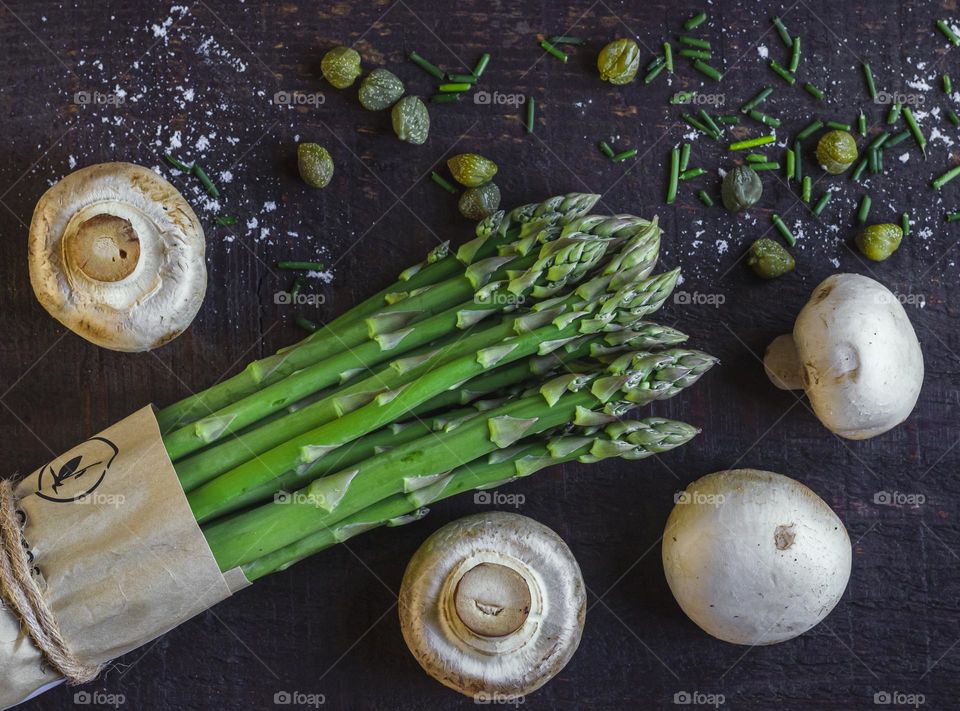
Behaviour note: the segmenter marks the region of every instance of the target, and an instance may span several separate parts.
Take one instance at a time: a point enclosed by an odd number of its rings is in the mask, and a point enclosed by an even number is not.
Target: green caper
[[[334,173],[334,163],[328,151],[320,145],[313,143],[300,143],[298,147],[298,168],[301,177],[307,185],[316,188],[322,188],[328,185]]]
[[[465,217],[472,220],[482,220],[498,210],[501,197],[500,191],[495,183],[489,182],[478,187],[472,187],[466,190],[460,197],[458,206],[461,214]]]
[[[417,145],[421,145],[427,140],[430,124],[429,113],[424,103],[417,96],[406,96],[399,100],[393,107],[391,113],[393,127],[397,136],[402,140]]]
[[[405,89],[401,80],[391,72],[381,68],[376,68],[362,80],[359,91],[359,102],[366,110],[377,111],[387,109],[403,96]]]
[[[864,227],[858,234],[855,241],[859,249],[865,257],[873,261],[882,261],[890,257],[900,246],[903,235],[902,229],[899,225],[891,224],[878,224]]]
[[[604,47],[599,54],[597,64],[602,79],[616,85],[626,84],[634,80],[638,72],[640,60],[640,53],[637,43],[631,39],[617,39]]]
[[[497,172],[498,168],[494,162],[480,155],[472,153],[456,155],[447,160],[447,164],[454,179],[461,184],[471,188],[480,186],[490,181]]]
[[[816,158],[825,171],[831,174],[840,174],[849,168],[857,159],[858,153],[855,139],[848,132],[841,130],[833,130],[823,135],[818,143],[816,151]]]
[[[722,184],[721,193],[723,204],[728,211],[736,213],[752,206],[760,200],[763,190],[763,186],[759,176],[753,169],[745,165],[735,167],[725,175]]]
[[[342,89],[350,87],[361,73],[361,57],[356,50],[343,46],[339,46],[328,51],[321,60],[321,70],[323,75],[335,88]]]
[[[794,269],[796,261],[782,245],[768,238],[762,238],[757,240],[751,245],[747,263],[756,274],[764,279],[776,278]]]

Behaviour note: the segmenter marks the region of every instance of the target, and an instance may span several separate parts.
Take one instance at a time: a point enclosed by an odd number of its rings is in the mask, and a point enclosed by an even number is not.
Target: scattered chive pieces
[[[216,198],[220,197],[220,192],[212,182],[203,169],[199,164],[195,163],[194,164],[191,171],[198,179],[208,194],[212,197]]]
[[[796,155],[794,176],[797,181],[801,182],[803,177],[802,160],[802,148],[799,140],[795,140],[794,145],[794,151]]]
[[[485,70],[490,60],[491,56],[489,53],[483,53],[473,71],[473,75],[479,79]]]
[[[832,192],[828,190],[822,194],[816,203],[813,209],[814,215],[819,216],[823,211],[832,196]]]
[[[526,121],[526,129],[527,133],[534,133],[535,111],[535,99],[531,96],[527,98]]]
[[[754,109],[749,112],[749,116],[754,119],[765,125],[775,128],[779,127],[781,123],[779,119],[776,118],[763,113],[755,109]]]
[[[905,130],[892,136],[881,145],[885,150],[894,147],[911,136],[909,130]]]
[[[673,58],[672,45],[668,42],[664,42],[663,45],[665,62],[667,71],[671,73],[674,71]]]
[[[901,218],[901,227],[904,238],[910,235],[910,218],[908,212],[903,212]]]
[[[706,172],[705,168],[699,167],[694,168],[681,172],[679,175],[679,180],[684,181],[692,179],[698,177]]]
[[[736,115],[720,115],[715,118],[715,122],[723,124],[740,124],[740,117]]]
[[[698,114],[708,128],[717,136],[721,135],[722,131],[709,114],[702,108],[698,110]]]
[[[755,109],[772,94],[774,90],[772,86],[766,86],[741,107],[740,111],[745,114],[748,114],[751,110]]]
[[[645,71],[651,71],[658,67],[665,66],[665,57],[662,55],[656,55],[653,59],[649,61],[645,67]]]
[[[801,50],[801,40],[799,35],[793,38],[790,61],[788,66],[790,73],[796,73],[799,65]]]
[[[694,29],[706,21],[708,15],[704,12],[699,12],[688,19],[683,26],[686,31],[689,31]]]
[[[894,125],[900,117],[902,109],[902,105],[898,102],[894,102],[891,107],[888,113],[886,121],[888,125]]]
[[[637,155],[639,149],[633,148],[620,152],[613,156],[611,160],[615,162],[620,162]]]
[[[871,173],[876,174],[880,173],[880,165],[879,150],[870,150],[868,153],[868,163]]]
[[[783,67],[775,60],[771,59],[768,64],[770,68],[789,84],[794,86],[796,79],[787,69]]]
[[[440,69],[430,62],[422,57],[416,51],[411,51],[408,58],[419,67],[439,80],[444,80],[444,74]]]
[[[691,145],[685,142],[681,147],[679,169],[682,172],[687,170],[689,164],[689,160],[691,151]]]
[[[861,200],[856,219],[859,224],[865,224],[868,218],[872,203],[872,200],[869,194],[864,194]]]
[[[665,62],[657,65],[652,69],[648,72],[644,78],[644,83],[648,84],[654,80],[667,66]]]
[[[811,83],[805,83],[803,88],[811,95],[818,100],[823,100],[824,96],[824,92],[820,89]]]
[[[720,81],[722,78],[722,74],[716,69],[702,60],[696,59],[693,64],[694,68],[701,72],[701,73],[715,81]]]
[[[866,116],[861,109],[857,120],[858,126],[858,132],[862,137],[866,137],[867,131]]]
[[[732,143],[729,146],[729,150],[733,151],[753,148],[758,146],[770,144],[776,141],[776,135],[774,134],[767,135]]]
[[[947,116],[951,123],[952,123],[956,126],[960,126],[960,116],[958,116],[954,110],[950,109],[947,112]]]
[[[933,180],[931,184],[933,188],[938,189],[942,188],[944,185],[960,175],[960,165],[958,165],[937,178]]]
[[[810,176],[805,176],[802,181],[802,191],[801,198],[805,203],[809,203],[811,199],[812,185],[812,180]]]
[[[866,82],[869,95],[872,101],[876,101],[877,97],[877,92],[874,79],[870,65],[866,62],[862,62],[862,68]]]
[[[186,165],[172,156],[168,154],[164,154],[165,160],[178,170],[187,173],[191,172],[191,167]]]
[[[902,112],[909,129],[920,147],[925,159],[926,157],[926,140],[917,123],[910,108],[904,105]]]
[[[301,315],[297,315],[295,321],[296,325],[308,332],[312,333],[318,330],[319,326],[311,320]]]
[[[459,101],[461,92],[457,92],[453,93],[449,93],[433,95],[430,99],[431,103],[451,103]]]
[[[568,61],[568,55],[546,40],[542,40],[539,44],[541,48],[542,48],[551,55],[565,63]]]
[[[960,46],[960,38],[944,20],[936,20],[936,26],[947,39],[955,46]]]
[[[324,264],[315,262],[297,261],[279,261],[276,265],[279,269],[292,270],[325,271],[326,267]]]
[[[702,60],[712,59],[712,52],[706,50],[687,48],[681,48],[679,51],[680,56],[693,59],[704,59]]]
[[[775,170],[779,170],[781,165],[777,162],[764,162],[762,163],[751,163],[750,166],[754,171]]]
[[[960,211],[954,212],[946,214],[946,222],[954,222],[960,220]]]
[[[446,83],[438,85],[438,91],[442,93],[458,93],[470,90],[472,86],[469,82],[458,82],[456,83]]]
[[[564,44],[573,45],[585,45],[585,40],[578,37],[563,35],[553,36],[548,38],[548,42],[554,45]]]
[[[830,129],[839,130],[847,132],[851,131],[851,126],[848,124],[836,121],[827,121],[825,125]]]
[[[435,171],[431,171],[431,179],[438,185],[451,194],[457,194],[457,189],[448,181]]]
[[[792,38],[781,20],[778,16],[772,17],[772,23],[774,26],[782,41],[787,48],[792,47]]]
[[[698,197],[706,206],[711,207],[714,205],[714,201],[710,196],[705,190],[700,190],[698,193]]]
[[[859,181],[868,164],[868,158],[863,158],[851,175],[851,179],[855,182]]]
[[[676,198],[678,188],[680,152],[678,148],[674,147],[671,151],[670,173],[666,201],[667,204],[673,204]]]
[[[764,154],[753,153],[746,155],[746,162],[767,162],[767,158]]]
[[[823,127],[824,123],[818,119],[813,121],[796,134],[796,140],[800,141],[804,140]]]
[[[238,219],[236,216],[218,216],[215,221],[216,224],[222,226],[231,226],[237,223]]]
[[[784,239],[790,246],[795,246],[796,240],[792,233],[777,213],[773,213],[771,217],[773,224]]]
[[[673,105],[689,103],[696,95],[696,91],[687,91],[683,92],[678,92],[671,97],[670,102]]]
[[[464,83],[471,85],[477,82],[477,77],[472,74],[455,74],[447,73],[447,80],[451,82]]]
[[[606,141],[600,141],[598,145],[600,150],[605,156],[609,158],[613,158],[615,154],[613,150]]]
[[[681,35],[678,39],[683,44],[693,47],[705,50],[711,50],[711,45],[709,41],[685,35]]]
[[[306,283],[306,278],[302,275],[298,275],[292,281],[290,289],[291,301],[294,301],[302,290]]]
[[[795,166],[796,154],[794,150],[788,148],[786,151],[786,178],[789,183],[795,171]]]
[[[682,113],[681,118],[689,125],[716,140],[720,137],[711,131],[711,129],[688,113]]]
[[[948,94],[952,94],[952,82],[951,77],[947,74],[942,75],[942,83],[943,91]]]

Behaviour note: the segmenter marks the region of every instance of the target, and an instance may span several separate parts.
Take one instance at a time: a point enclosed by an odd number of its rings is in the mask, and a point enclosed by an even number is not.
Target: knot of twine
[[[72,652],[63,638],[58,622],[46,603],[45,597],[32,573],[30,556],[23,542],[20,517],[18,513],[12,482],[3,479],[0,483],[0,594],[9,608],[18,618],[22,627],[43,655],[48,664],[71,684],[82,684],[93,680],[100,674],[100,667],[83,663]]]

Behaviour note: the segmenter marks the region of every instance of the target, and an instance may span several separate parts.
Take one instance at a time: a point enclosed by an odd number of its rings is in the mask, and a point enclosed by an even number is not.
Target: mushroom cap
[[[845,527],[830,507],[809,488],[787,476],[765,471],[742,469],[712,473],[690,484],[670,514],[664,531],[662,555],[667,582],[681,608],[697,625],[713,636],[734,644],[763,645],[781,642],[802,634],[820,622],[833,609],[844,593],[851,571],[852,549]]]
[[[848,439],[864,439],[881,434],[896,426],[909,416],[919,396],[924,374],[923,357],[915,332],[901,304],[894,294],[875,280],[856,274],[837,274],[826,279],[816,288],[810,300],[797,317],[793,332],[804,387],[817,417],[833,432]]]
[[[400,625],[407,644],[425,671],[444,685],[485,703],[525,695],[542,686],[565,666],[579,645],[586,611],[585,587],[580,569],[566,544],[550,529],[527,517],[507,512],[490,512],[469,516],[450,523],[432,534],[411,559],[402,583],[399,599]]]
[[[40,197],[30,225],[28,254],[31,283],[41,305],[70,330],[102,347],[122,351],[145,351],[169,342],[187,328],[200,308],[206,289],[205,243],[203,230],[192,208],[173,186],[153,171],[135,164],[116,162],[88,166],[65,177]]]

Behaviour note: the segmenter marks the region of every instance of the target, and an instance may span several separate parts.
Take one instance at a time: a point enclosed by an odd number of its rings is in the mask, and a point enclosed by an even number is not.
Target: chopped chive
[[[954,110],[950,109],[946,112],[949,121],[956,126],[960,126],[960,116],[958,116]]]
[[[437,94],[430,97],[430,103],[451,103],[459,101],[462,92],[457,92],[453,93]]]
[[[715,122],[722,124],[740,124],[740,117],[736,115],[722,115],[715,117]]]
[[[945,216],[946,222],[954,222],[960,220],[960,211],[956,212],[949,213]]]
[[[436,66],[421,56],[416,51],[411,51],[408,56],[409,59],[419,67],[439,80],[444,80],[444,73]]]
[[[880,155],[878,150],[870,150],[868,153],[868,163],[871,173],[876,174],[880,173],[879,155]]]
[[[865,224],[868,218],[872,203],[872,200],[869,194],[864,194],[861,200],[856,219],[859,224]]]
[[[294,302],[306,283],[306,278],[302,275],[297,275],[293,280],[290,287],[291,302]]]
[[[526,132],[531,134],[534,132],[535,118],[535,100],[532,96],[528,96],[526,103],[527,104],[526,113]]]
[[[187,173],[191,172],[191,167],[178,160],[169,154],[164,154],[165,160],[178,170]]]
[[[644,83],[648,84],[654,80],[666,67],[666,63],[661,63],[649,71],[644,78]]]
[[[876,101],[877,97],[877,92],[874,79],[870,65],[866,62],[862,62],[862,68],[866,82],[869,95],[872,101]]]
[[[634,148],[633,149],[629,149],[616,154],[610,159],[614,162],[621,162],[638,154],[638,149]]]
[[[944,185],[960,175],[960,164],[933,180],[931,184],[933,188],[938,189],[942,188]]]
[[[719,139],[719,135],[713,133],[711,129],[688,113],[682,113],[681,117],[687,124],[700,131],[706,135],[716,140]]]
[[[746,161],[751,163],[756,162],[762,163],[767,162],[767,158],[764,154],[753,153],[746,155]]]
[[[477,63],[473,71],[473,75],[479,79],[485,70],[490,61],[491,55],[488,53],[483,53]]]
[[[681,172],[679,175],[679,181],[686,181],[698,177],[703,174],[706,173],[706,169],[699,167],[694,168]]]
[[[674,69],[673,59],[672,46],[668,41],[663,43],[664,52],[664,56],[666,64],[666,68],[668,72],[673,73]]]
[[[788,48],[792,46],[792,39],[781,19],[777,16],[772,17],[772,22],[784,45]]]
[[[763,113],[754,109],[749,112],[749,116],[755,120],[768,126],[775,128],[779,127],[781,123],[779,119],[776,118]]]
[[[325,264],[315,262],[299,261],[280,261],[275,264],[279,269],[290,270],[324,271],[326,268]]]
[[[600,150],[605,156],[609,158],[613,158],[615,154],[613,150],[606,141],[601,140],[598,145]]]
[[[696,91],[688,91],[684,92],[679,92],[673,95],[670,100],[670,103],[674,105],[690,103],[690,102],[696,95]]]
[[[565,63],[568,61],[568,55],[546,40],[542,40],[539,44],[541,48],[556,58]]]
[[[909,130],[905,130],[892,136],[881,145],[884,150],[894,147],[911,136]]]
[[[701,108],[698,110],[698,114],[703,121],[715,135],[719,136],[723,133],[719,127],[705,110]]]
[[[796,155],[794,175],[795,178],[798,182],[802,182],[803,174],[802,157],[803,157],[801,144],[799,140],[795,140],[794,145],[794,151]]]
[[[771,59],[768,64],[770,68],[788,83],[793,86],[796,82],[796,78],[786,69],[777,62]]]
[[[909,236],[911,224],[909,215],[907,212],[903,212],[901,218],[901,227],[904,238],[905,237]]]
[[[855,182],[859,181],[860,178],[868,165],[868,158],[863,158],[849,178]]]
[[[786,178],[788,182],[791,180],[795,171],[796,152],[792,149],[788,148],[786,151]]]
[[[851,126],[845,123],[831,120],[826,122],[826,126],[831,129],[844,131],[848,132],[851,130]]]
[[[666,61],[664,55],[656,55],[653,59],[649,61],[645,67],[645,71],[651,71],[656,68],[665,66]]]
[[[777,213],[773,213],[771,217],[773,224],[784,239],[790,246],[795,246],[796,240],[792,233]]]
[[[801,50],[801,41],[800,36],[793,37],[791,52],[791,56],[788,68],[791,73],[796,73],[799,65]]]
[[[457,189],[448,181],[442,176],[435,171],[431,171],[431,179],[438,185],[451,194],[457,194]]]
[[[771,95],[774,90],[772,86],[766,86],[748,101],[740,107],[740,111],[745,114],[748,114],[751,110],[755,109]]]
[[[796,135],[795,139],[798,141],[804,140],[823,127],[824,123],[818,119],[813,121],[800,131]]]
[[[295,320],[296,325],[308,332],[312,333],[318,330],[319,327],[316,323],[302,315],[297,315]]]
[[[767,135],[732,143],[729,146],[729,150],[733,151],[753,148],[758,146],[770,144],[776,141],[776,135],[774,134]]]
[[[447,73],[447,80],[451,82],[464,83],[471,85],[477,82],[477,77],[472,74],[465,74]]]
[[[803,88],[811,95],[818,100],[823,100],[824,96],[824,92],[820,89],[811,83],[805,83]]]
[[[861,108],[857,119],[858,131],[862,137],[866,137],[867,131],[866,117]]]
[[[900,117],[902,109],[902,105],[898,102],[894,102],[891,106],[887,116],[886,121],[887,125],[894,125]]]
[[[721,81],[723,75],[716,69],[702,60],[696,59],[693,64],[694,68],[696,69],[706,76],[716,81]]]
[[[678,148],[674,147],[671,151],[671,157],[669,181],[666,199],[666,204],[673,204],[676,198],[679,178],[679,168],[680,152]]]
[[[706,206],[711,207],[714,205],[714,201],[710,196],[705,190],[700,190],[698,193],[698,197]]]
[[[689,161],[691,150],[691,145],[688,143],[683,143],[681,147],[679,169],[682,172],[688,169]]]
[[[764,162],[762,163],[751,163],[750,166],[754,171],[779,170],[781,165],[777,162]]]
[[[220,192],[210,179],[203,169],[199,164],[195,163],[194,164],[191,171],[198,179],[208,194],[212,197],[216,198],[220,197]]]
[[[688,19],[683,26],[685,30],[689,31],[694,29],[706,21],[708,15],[704,12],[699,12]]]
[[[711,46],[710,42],[699,38],[691,37],[687,35],[681,35],[678,39],[683,44],[693,47],[706,50],[710,50]]]
[[[942,83],[943,91],[948,94],[952,94],[952,82],[951,78],[949,74],[944,74],[942,77]]]
[[[547,39],[553,45],[565,44],[570,45],[585,45],[585,40],[578,37],[563,35],[552,36]]]
[[[883,173],[884,169],[884,161],[883,152],[879,150],[875,151],[877,158],[877,173]]]
[[[908,127],[922,151],[925,159],[926,157],[926,140],[917,123],[910,108],[905,105],[902,110],[903,115]]]
[[[960,46],[960,38],[944,20],[936,20],[936,26],[947,39],[955,46]]]
[[[812,185],[812,180],[810,176],[805,176],[802,181],[802,189],[801,198],[804,203],[809,203],[811,199]]]
[[[215,224],[222,226],[231,226],[237,223],[238,219],[236,216],[220,216],[215,219]]]
[[[680,56],[687,58],[708,60],[713,58],[712,52],[706,50],[687,48],[681,48],[678,52]]]
[[[442,93],[458,93],[470,90],[473,86],[467,82],[458,82],[456,83],[443,83],[438,86],[438,91]]]
[[[819,217],[822,212],[832,196],[832,192],[828,190],[822,194],[816,203],[813,209],[813,214]]]

